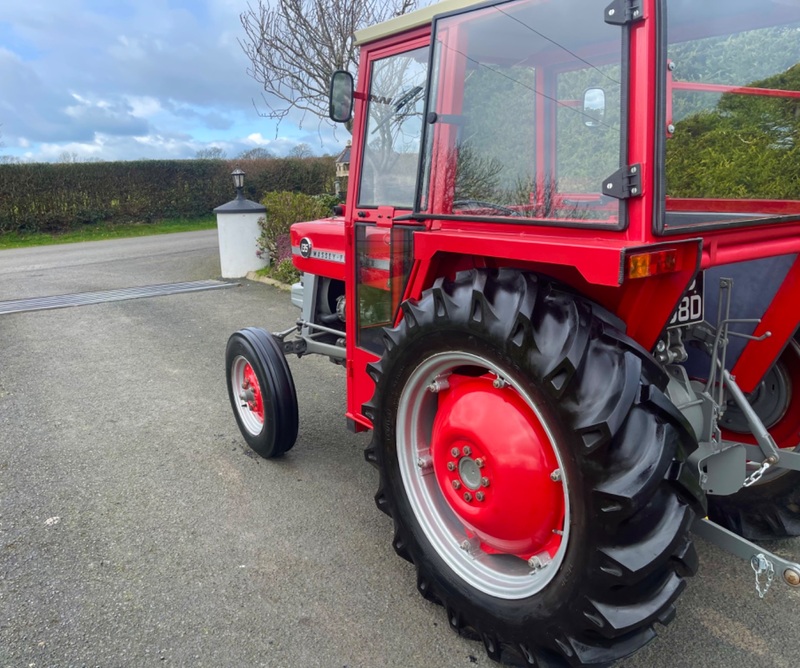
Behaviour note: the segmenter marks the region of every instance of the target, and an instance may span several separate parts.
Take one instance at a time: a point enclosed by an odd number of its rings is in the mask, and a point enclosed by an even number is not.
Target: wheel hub
[[[471,534],[478,538],[484,552],[513,554],[525,559],[544,552],[554,553],[559,546],[565,511],[564,490],[560,477],[553,478],[552,473],[560,467],[544,427],[517,392],[489,375],[477,378],[453,374],[448,377],[449,387],[442,389],[438,397],[438,408],[431,436],[431,455],[438,484],[447,502]]]
[[[478,490],[481,486],[481,470],[476,460],[464,455],[459,462],[458,467],[459,475],[465,486],[472,490]]]

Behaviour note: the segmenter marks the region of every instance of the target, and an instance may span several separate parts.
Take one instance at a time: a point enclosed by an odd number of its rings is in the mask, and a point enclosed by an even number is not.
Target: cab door
[[[417,38],[379,49],[362,51],[362,59],[366,59],[367,83],[360,82],[357,98],[364,101],[357,113],[353,140],[354,154],[348,200],[355,203],[348,215],[348,273],[353,279],[347,282],[348,323],[355,323],[348,338],[348,415],[357,425],[370,426],[369,422],[361,413],[361,406],[372,397],[373,385],[366,373],[366,365],[377,359],[383,349],[382,328],[393,325],[413,264],[413,233],[420,228],[407,218],[414,208],[420,165],[420,152],[429,56],[429,35],[425,34]]]

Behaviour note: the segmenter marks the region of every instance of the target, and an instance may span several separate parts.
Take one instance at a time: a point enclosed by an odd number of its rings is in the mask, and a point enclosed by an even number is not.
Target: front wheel
[[[684,457],[696,446],[682,417],[663,395],[665,378],[653,360],[620,332],[620,323],[601,309],[547,281],[514,271],[459,273],[455,281],[440,281],[417,302],[405,302],[401,324],[383,335],[387,353],[370,369],[377,391],[364,410],[374,423],[374,437],[366,457],[380,468],[378,506],[392,516],[395,526],[394,550],[415,564],[420,594],[445,606],[451,627],[462,634],[482,639],[490,658],[533,665],[599,666],[630,654],[654,637],[653,624],[671,620],[674,602],[697,565],[688,531],[697,511],[702,511],[701,490]]]
[[[234,333],[229,339],[226,349],[226,373],[228,394],[238,426],[247,443],[256,453],[265,458],[273,458],[281,456],[293,446],[298,434],[298,408],[295,388],[291,373],[283,353],[272,335],[261,329],[247,328]]]

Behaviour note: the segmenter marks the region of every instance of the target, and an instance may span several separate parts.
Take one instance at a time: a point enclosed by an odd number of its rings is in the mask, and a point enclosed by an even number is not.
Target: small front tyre
[[[247,443],[256,453],[265,458],[280,457],[294,445],[298,431],[298,408],[295,388],[290,370],[283,353],[272,335],[261,329],[247,328],[234,333],[229,339],[226,350],[226,373],[228,394],[238,426]]]

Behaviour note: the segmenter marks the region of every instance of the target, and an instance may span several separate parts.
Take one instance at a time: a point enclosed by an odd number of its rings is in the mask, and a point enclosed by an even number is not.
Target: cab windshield
[[[623,63],[623,29],[604,21],[604,5],[591,0],[521,0],[501,3],[439,18],[435,23],[427,110],[424,129],[423,177],[417,210],[430,215],[504,218],[511,222],[539,221],[564,224],[617,226],[621,217],[620,200],[604,195],[603,182],[620,169],[625,140],[622,110],[626,87]]]

